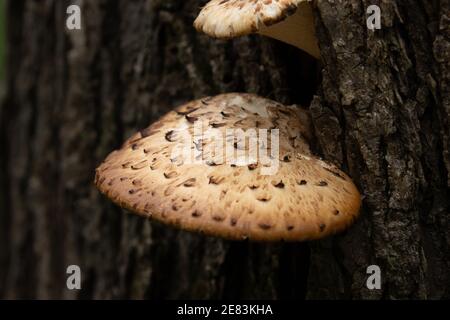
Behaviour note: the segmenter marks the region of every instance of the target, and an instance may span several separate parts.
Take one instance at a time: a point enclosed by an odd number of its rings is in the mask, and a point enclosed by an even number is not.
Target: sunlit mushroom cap
[[[324,162],[310,153],[308,141],[308,121],[301,109],[294,106],[286,106],[251,94],[225,94],[191,102],[170,112],[147,128],[135,134],[118,150],[110,154],[97,170],[95,182],[100,191],[117,204],[133,212],[185,230],[200,232],[229,239],[246,239],[266,241],[297,241],[315,239],[341,231],[351,224],[358,215],[361,200],[358,191],[348,176],[337,168]]]
[[[294,13],[299,5],[308,0],[212,0],[203,8],[194,23],[196,29],[216,38],[229,38],[248,34],[259,31],[262,26],[270,26],[283,20]]]

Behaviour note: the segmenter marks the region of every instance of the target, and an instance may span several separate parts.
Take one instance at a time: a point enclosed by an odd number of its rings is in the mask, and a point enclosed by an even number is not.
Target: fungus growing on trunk
[[[212,0],[203,8],[194,23],[196,29],[209,35],[216,38],[231,38],[257,32],[258,33],[284,42],[292,45],[308,53],[312,56],[318,59],[320,56],[320,52],[315,34],[312,9],[308,0]]]
[[[118,150],[111,153],[97,170],[95,182],[99,190],[119,205],[136,213],[182,229],[230,239],[247,239],[262,241],[298,241],[316,239],[341,231],[350,225],[358,215],[361,201],[360,195],[350,178],[336,167],[326,163],[311,154],[308,141],[310,129],[307,113],[298,107],[282,105],[276,102],[253,95],[232,93],[192,101],[170,112],[144,130],[135,134]]]

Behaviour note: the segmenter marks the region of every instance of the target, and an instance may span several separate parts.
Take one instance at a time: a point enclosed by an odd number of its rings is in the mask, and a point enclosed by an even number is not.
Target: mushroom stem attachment
[[[314,21],[312,9],[310,3],[304,2],[300,4],[295,13],[284,20],[270,26],[262,26],[258,32],[260,34],[292,45],[306,52],[318,60],[320,57],[320,51],[315,33]]]

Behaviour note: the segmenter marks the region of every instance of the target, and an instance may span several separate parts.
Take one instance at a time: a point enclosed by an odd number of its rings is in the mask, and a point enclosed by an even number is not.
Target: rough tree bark
[[[8,298],[234,298],[367,298],[450,298],[450,196],[450,127],[449,69],[450,61],[450,2],[446,0],[355,0],[315,1],[316,28],[323,57],[321,66],[294,48],[257,36],[246,37],[232,41],[217,41],[196,33],[192,27],[193,20],[204,0],[87,0],[81,1],[15,0],[8,2],[8,73],[6,98],[0,112],[0,296]],[[106,155],[139,128],[143,128],[169,109],[193,98],[233,91],[253,92],[282,102],[310,105],[316,136],[315,151],[343,168],[355,180],[364,196],[363,212],[357,223],[344,234],[313,243],[286,244],[236,243],[179,231],[127,214],[102,197],[93,186],[94,169]],[[65,29],[66,9],[70,3],[80,3],[82,10],[83,30],[69,31]],[[78,264],[83,272],[82,291],[66,290],[66,266]],[[373,3],[382,8],[382,29],[372,33],[366,26],[366,8]],[[382,290],[366,289],[366,267],[372,264],[380,265],[382,272]]]

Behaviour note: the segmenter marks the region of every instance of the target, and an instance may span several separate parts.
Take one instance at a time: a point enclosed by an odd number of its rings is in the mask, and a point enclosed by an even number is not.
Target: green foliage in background
[[[5,40],[6,42],[5,35],[5,26],[6,22],[5,15],[5,2],[4,0],[0,0],[0,80],[1,82],[4,78],[5,74]]]

